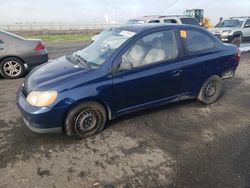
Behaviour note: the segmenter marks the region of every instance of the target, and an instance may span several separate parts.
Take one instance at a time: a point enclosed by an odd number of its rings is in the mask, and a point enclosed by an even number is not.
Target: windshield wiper
[[[81,60],[79,61],[81,64],[81,61],[83,65],[88,68],[92,68],[91,67],[88,63],[88,61],[78,54],[74,54],[74,56],[78,58],[78,60]]]

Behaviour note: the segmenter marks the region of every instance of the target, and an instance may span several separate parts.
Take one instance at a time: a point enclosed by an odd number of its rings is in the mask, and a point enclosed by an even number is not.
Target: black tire
[[[103,106],[100,104],[96,102],[85,102],[81,104],[80,104],[71,110],[68,114],[65,121],[64,127],[64,131],[66,135],[77,138],[78,139],[83,139],[93,135],[98,132],[102,131],[104,127],[107,120],[106,112]]]
[[[205,104],[210,104],[215,102],[219,97],[221,93],[222,87],[222,81],[220,77],[215,75],[207,79],[203,84],[199,93],[198,98],[199,101]]]
[[[237,46],[238,47],[240,47],[241,41],[241,37],[234,37],[232,41],[231,40],[231,44],[233,44]]]
[[[19,59],[14,57],[4,58],[0,63],[0,72],[2,75],[4,77],[8,79],[16,79],[22,77],[24,75],[25,71],[24,63]]]

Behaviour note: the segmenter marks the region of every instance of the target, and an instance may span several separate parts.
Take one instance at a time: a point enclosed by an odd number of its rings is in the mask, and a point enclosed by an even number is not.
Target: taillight
[[[237,52],[238,53],[234,56],[237,58],[235,58],[237,63],[239,63],[241,55],[240,49],[238,47]]]
[[[36,46],[35,49],[35,51],[39,51],[45,49],[45,48],[44,44],[40,41],[39,41]]]

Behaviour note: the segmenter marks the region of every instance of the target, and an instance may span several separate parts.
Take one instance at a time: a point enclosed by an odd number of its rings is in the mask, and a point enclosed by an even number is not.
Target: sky
[[[221,17],[225,18],[233,16],[250,16],[250,0],[182,0],[0,0],[0,24],[31,23],[79,23],[83,24],[92,23],[105,23],[107,18],[111,21],[114,22],[120,23],[132,18],[145,15],[156,15],[160,14],[164,15],[173,14],[182,14],[187,9],[200,8],[205,10],[205,16],[209,17],[213,23],[216,23],[219,19]]]

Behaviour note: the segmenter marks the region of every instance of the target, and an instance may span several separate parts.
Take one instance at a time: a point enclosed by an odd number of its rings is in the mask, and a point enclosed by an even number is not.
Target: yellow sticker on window
[[[182,38],[186,38],[187,36],[187,32],[183,30],[180,31],[180,35]]]

